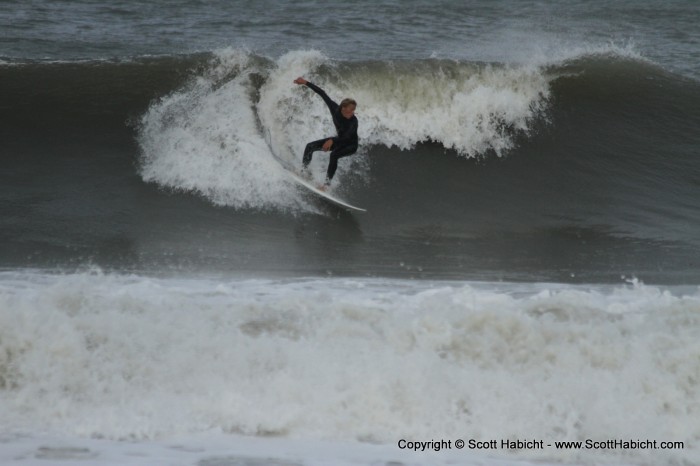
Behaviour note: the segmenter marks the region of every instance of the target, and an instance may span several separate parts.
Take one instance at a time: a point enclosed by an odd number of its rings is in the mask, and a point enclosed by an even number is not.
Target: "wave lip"
[[[370,147],[381,145],[409,149],[424,141],[434,141],[465,156],[476,156],[491,152],[501,155],[513,148],[515,135],[528,132],[533,121],[544,114],[549,93],[548,79],[540,68],[431,60],[400,62],[337,62],[315,51],[293,51],[270,63],[243,51],[227,49],[217,52],[205,71],[194,77],[187,85],[154,103],[141,120],[139,139],[142,155],[142,178],[167,187],[200,192],[215,203],[243,207],[271,207],[288,208],[300,203],[283,181],[261,136],[270,130],[273,144],[288,162],[296,165],[306,143],[332,133],[326,109],[317,97],[290,84],[295,77],[303,75],[318,84],[336,99],[351,95],[359,102],[360,133],[364,155]],[[322,162],[317,162],[315,171],[321,172]]]
[[[283,207],[289,207],[289,197],[281,169],[270,156],[268,148],[258,129],[247,87],[249,79],[249,56],[242,53],[233,53],[226,57],[221,56],[203,74],[193,79],[182,89],[162,98],[149,108],[140,121],[139,142],[142,149],[141,174],[145,181],[152,181],[172,189],[199,192],[217,204],[241,207],[264,207],[270,203]]]

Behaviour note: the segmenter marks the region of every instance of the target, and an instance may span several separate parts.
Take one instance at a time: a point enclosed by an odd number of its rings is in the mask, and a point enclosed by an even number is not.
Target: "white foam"
[[[290,143],[290,153],[299,153],[307,141],[319,138],[319,128],[332,132],[326,108],[315,95],[307,90],[291,90],[289,84],[296,76],[304,74],[337,99],[352,95],[358,102],[358,114],[361,122],[359,134],[364,145],[394,145],[406,150],[423,141],[436,141],[465,155],[481,154],[490,149],[502,153],[513,146],[511,129],[527,131],[529,122],[543,110],[548,96],[548,80],[538,68],[528,66],[500,67],[452,62],[375,63],[371,66],[339,65],[317,52],[292,52],[283,56],[261,92],[262,97],[258,109],[263,123]]]
[[[697,374],[700,369],[700,293],[697,289],[672,291],[637,284],[615,288],[346,279],[277,281],[271,280],[157,279],[147,277],[93,274],[59,275],[0,273],[0,405],[2,431],[54,432],[69,436],[144,440],[221,433],[320,441],[367,442],[391,445],[401,438],[428,440],[435,438],[538,438],[546,441],[619,438],[684,441],[684,450],[532,451],[487,453],[496,457],[566,461],[698,461],[700,391]]]
[[[200,192],[214,203],[242,208],[310,209],[303,197],[285,178],[265,141],[268,132],[276,153],[290,166],[299,166],[304,148],[309,141],[333,135],[334,131],[326,106],[311,90],[291,83],[298,76],[304,76],[324,88],[335,101],[351,95],[358,101],[360,155],[341,161],[335,185],[340,186],[350,178],[366,177],[361,155],[371,146],[380,145],[411,149],[419,142],[434,141],[465,156],[483,155],[492,152],[500,156],[514,148],[516,136],[530,133],[533,122],[546,117],[552,76],[547,67],[581,57],[607,54],[638,59],[633,49],[612,45],[549,49],[520,63],[492,65],[450,60],[417,60],[402,62],[345,63],[336,61],[317,51],[291,51],[273,61],[259,59],[247,51],[228,48],[217,51],[208,68],[183,88],[154,103],[143,117],[139,137],[142,153],[142,177],[172,189]],[[317,154],[311,168],[318,182],[324,179],[327,158]],[[263,85],[258,90],[259,80],[251,76],[262,77]]]
[[[535,67],[483,66],[444,62],[425,62],[420,65],[404,66],[393,72],[390,65],[373,76],[360,73],[350,75],[346,81],[359,102],[367,102],[362,108],[363,135],[370,144],[395,145],[402,149],[409,149],[419,142],[435,141],[464,155],[475,156],[492,150],[499,155],[512,148],[516,132],[527,132],[530,123],[545,107],[549,92],[547,77]]]
[[[261,59],[244,50],[224,49],[217,51],[208,68],[184,87],[154,103],[143,117],[139,137],[142,153],[142,177],[172,189],[200,192],[214,203],[242,208],[310,209],[303,197],[285,178],[265,141],[268,132],[276,153],[292,166],[299,166],[305,145],[310,141],[333,135],[334,131],[326,106],[311,90],[291,83],[298,76],[305,76],[323,88],[335,101],[351,95],[358,101],[359,134],[361,141],[359,156],[341,160],[335,186],[342,186],[349,178],[367,178],[361,155],[374,145],[394,146],[407,150],[424,141],[435,141],[465,157],[492,153],[503,155],[514,148],[518,136],[530,133],[534,121],[547,118],[551,81],[556,78],[549,68],[577,58],[604,55],[641,59],[631,46],[610,45],[559,47],[528,55],[527,60],[502,65],[435,59],[400,62],[338,62],[317,51],[291,51],[273,61]],[[324,179],[327,157],[317,154],[311,168],[318,182]]]
[[[186,88],[170,94],[151,106],[142,119],[139,141],[143,152],[142,176],[145,180],[178,190],[189,190],[199,192],[217,204],[239,207],[270,208],[297,208],[302,201],[283,174],[282,168],[274,160],[257,124],[249,92],[250,73],[256,70],[249,62],[250,55],[242,51],[229,51],[220,53],[205,73],[189,83]],[[231,80],[226,77],[232,74],[236,75]]]
[[[353,95],[359,102],[361,154],[371,145],[392,145],[407,149],[422,141],[436,141],[465,155],[477,155],[492,150],[500,154],[513,147],[514,132],[527,131],[529,123],[545,108],[548,91],[547,78],[536,68],[478,66],[448,62],[398,67],[386,62],[369,69],[349,65],[341,69],[336,62],[316,51],[293,51],[279,58],[270,69],[244,51],[226,49],[218,52],[207,71],[180,90],[156,102],[143,117],[139,139],[143,156],[142,177],[170,188],[200,192],[217,204],[261,208],[299,208],[303,203],[296,191],[286,182],[265,141],[265,133],[269,131],[278,154],[292,165],[299,164],[304,147],[310,141],[335,134],[326,106],[312,91],[292,84],[293,78],[303,75],[320,85],[336,100]],[[256,105],[251,99],[254,89],[249,77],[254,73],[263,75],[266,81],[259,90],[260,98]],[[325,173],[326,157],[317,156],[311,168],[320,181]],[[350,161],[343,160],[337,178],[343,180]]]

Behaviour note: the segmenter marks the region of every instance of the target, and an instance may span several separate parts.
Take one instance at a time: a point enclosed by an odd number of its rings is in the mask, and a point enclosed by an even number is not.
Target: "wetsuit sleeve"
[[[330,98],[325,92],[325,91],[320,88],[311,82],[307,81],[306,86],[311,89],[320,96],[321,96],[331,112],[334,113],[340,106]]]
[[[356,144],[357,138],[358,122],[356,118],[353,118],[351,124],[340,134],[336,137],[332,138],[334,142],[333,145],[337,146],[338,144],[343,145],[353,142]]]

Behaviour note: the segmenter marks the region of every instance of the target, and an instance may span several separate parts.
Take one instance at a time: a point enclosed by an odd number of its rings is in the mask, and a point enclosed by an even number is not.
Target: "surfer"
[[[325,183],[320,189],[325,190],[329,187],[337,168],[338,159],[354,154],[358,147],[358,121],[354,114],[356,107],[356,100],[348,98],[343,99],[339,104],[332,100],[322,89],[300,76],[293,83],[300,85],[305,85],[322,97],[329,109],[337,132],[337,136],[321,139],[308,143],[304,151],[302,172],[305,173],[312,158],[313,152],[321,150],[327,152],[331,150]]]

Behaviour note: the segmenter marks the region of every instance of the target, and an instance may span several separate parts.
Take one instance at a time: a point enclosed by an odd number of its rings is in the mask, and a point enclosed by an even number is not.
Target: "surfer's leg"
[[[335,149],[331,151],[327,173],[326,180],[326,184],[329,184],[333,177],[337,169],[338,159],[354,154],[357,150],[357,146],[351,145],[353,146],[342,146]]]
[[[306,169],[312,159],[313,152],[318,151],[322,149],[323,145],[328,138],[327,138],[309,142],[304,150],[303,159],[303,169]]]

